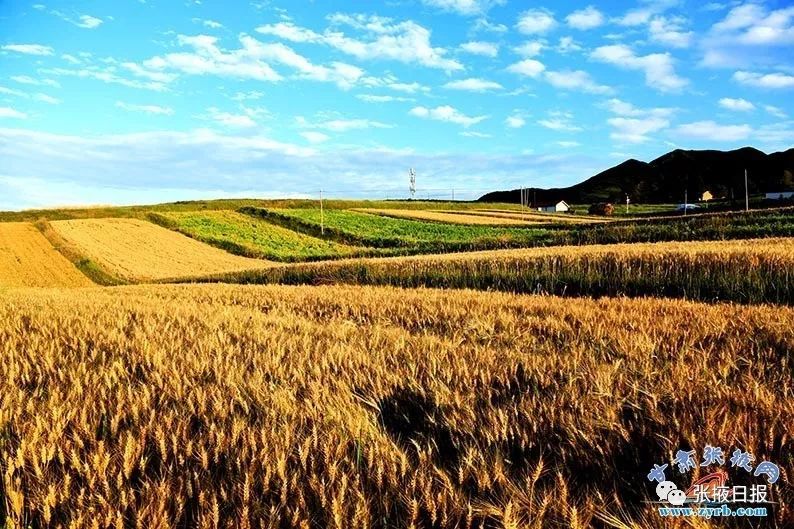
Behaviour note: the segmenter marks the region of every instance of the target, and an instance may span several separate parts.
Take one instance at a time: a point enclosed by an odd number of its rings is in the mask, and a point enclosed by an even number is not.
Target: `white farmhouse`
[[[570,206],[564,201],[560,201],[555,204],[536,204],[537,211],[542,212],[552,212],[550,213],[559,212],[567,212],[570,210]]]

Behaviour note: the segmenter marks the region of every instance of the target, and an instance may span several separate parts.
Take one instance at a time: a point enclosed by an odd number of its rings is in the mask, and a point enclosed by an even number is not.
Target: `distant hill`
[[[530,189],[529,197],[539,203],[547,203],[564,200],[570,203],[589,203],[605,201],[622,203],[628,193],[633,203],[683,203],[686,188],[690,202],[696,202],[703,192],[710,191],[714,198],[742,199],[744,195],[744,169],[748,170],[749,193],[754,194],[794,189],[794,148],[768,155],[750,146],[732,151],[700,150],[674,150],[648,163],[631,159],[598,174],[578,184],[565,188],[542,189],[538,188]],[[520,203],[520,189],[508,191],[495,191],[481,197],[479,201]]]

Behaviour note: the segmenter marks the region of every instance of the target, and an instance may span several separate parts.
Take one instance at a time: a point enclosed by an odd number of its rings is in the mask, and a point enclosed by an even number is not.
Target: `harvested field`
[[[679,447],[735,446],[780,465],[781,480],[770,488],[768,527],[792,527],[794,496],[789,477],[793,475],[794,374],[790,352],[794,347],[794,312],[792,308],[703,304],[666,300],[576,300],[486,292],[347,287],[247,287],[220,285],[160,286],[64,291],[14,291],[0,300],[0,456],[3,463],[3,518],[8,527],[275,528],[639,528],[750,528],[736,519],[691,523],[691,518],[661,518],[656,512],[655,493],[645,476],[654,463],[668,462]],[[667,472],[682,487],[710,470],[697,467],[690,476]],[[725,466],[732,483],[747,479],[745,470]]]
[[[512,210],[490,209],[481,209],[477,210],[468,210],[466,214],[487,216],[547,223],[588,224],[609,222],[608,219],[591,216],[581,215],[575,215],[563,213],[546,213],[534,211],[521,210],[517,211]]]
[[[55,250],[48,240],[30,223],[0,223],[0,287],[77,287],[94,285],[91,281],[69,262],[65,257]]]
[[[135,219],[86,219],[51,222],[52,226],[59,235],[76,246],[84,254],[110,273],[130,281],[144,281],[161,280],[188,276],[264,268],[273,264],[265,261],[233,255],[152,223]]]
[[[522,219],[474,214],[470,215],[466,210],[460,212],[446,211],[416,210],[400,209],[357,209],[353,211],[398,218],[455,224],[499,226],[517,226],[533,224]]]

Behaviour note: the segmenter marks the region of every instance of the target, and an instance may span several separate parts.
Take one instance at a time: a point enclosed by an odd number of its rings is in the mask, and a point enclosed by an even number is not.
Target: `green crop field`
[[[399,247],[423,247],[429,250],[440,250],[511,247],[540,244],[549,239],[550,230],[525,228],[511,228],[446,224],[394,218],[365,213],[342,210],[329,210],[324,212],[323,219],[326,235],[346,241],[380,248]],[[276,209],[244,208],[240,210],[251,215],[259,215],[299,230],[306,230],[315,233],[320,229],[321,213],[319,209]]]
[[[149,216],[152,220],[159,221],[158,217],[164,218],[174,224],[168,226],[196,239],[240,255],[263,258],[278,261],[307,261],[373,254],[369,249],[346,245],[302,234],[274,224],[262,219],[249,216],[233,211],[198,211],[196,212],[173,212]]]

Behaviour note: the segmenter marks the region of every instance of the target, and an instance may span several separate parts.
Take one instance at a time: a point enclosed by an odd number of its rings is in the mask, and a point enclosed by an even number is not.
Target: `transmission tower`
[[[410,185],[409,188],[412,201],[415,197],[416,189],[416,172],[412,167],[409,171],[409,181]]]

